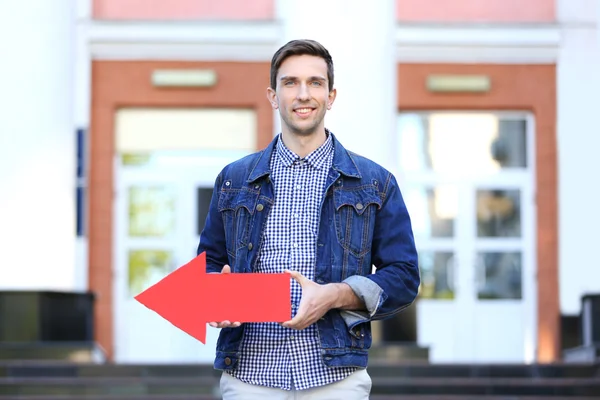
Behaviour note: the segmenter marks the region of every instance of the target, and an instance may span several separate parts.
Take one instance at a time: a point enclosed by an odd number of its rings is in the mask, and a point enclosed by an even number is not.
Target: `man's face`
[[[268,97],[274,109],[279,109],[283,125],[282,129],[294,134],[305,136],[324,130],[324,119],[326,112],[332,105],[336,94],[335,89],[330,92],[328,88],[327,67],[325,60],[316,56],[303,55],[288,57],[280,66],[277,76],[277,84],[275,90],[268,88]]]

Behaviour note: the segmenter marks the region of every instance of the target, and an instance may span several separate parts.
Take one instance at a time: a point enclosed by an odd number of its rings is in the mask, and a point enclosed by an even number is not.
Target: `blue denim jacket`
[[[388,318],[410,305],[416,297],[420,281],[417,258],[410,218],[394,175],[374,162],[349,151],[333,136],[335,154],[326,184],[326,192],[322,204],[316,252],[315,281],[320,284],[344,282],[351,286],[358,297],[364,301],[367,311],[331,310],[317,322],[324,364],[328,366],[349,366],[366,367],[372,339],[370,321]],[[269,178],[270,157],[275,148],[276,138],[263,150],[245,157],[225,167],[217,177],[204,229],[201,235],[197,253],[206,252],[207,272],[220,272],[225,263],[230,265],[232,273],[246,273],[255,270],[264,225],[274,201],[274,190]],[[244,328],[243,324],[236,328],[222,328],[218,339],[214,367],[218,369],[235,369]]]

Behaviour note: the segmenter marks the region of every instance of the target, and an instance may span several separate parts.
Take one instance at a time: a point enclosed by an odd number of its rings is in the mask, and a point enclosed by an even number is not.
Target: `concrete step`
[[[65,378],[61,377],[49,378],[32,377],[28,378],[0,378],[0,395],[22,396],[33,395],[54,395],[58,396],[69,395],[87,396],[92,395],[98,396],[115,395],[119,396],[138,395],[215,395],[218,388],[218,379],[210,377],[180,378],[161,378],[157,377],[147,378],[118,377],[104,378],[91,378],[87,377],[73,378]]]
[[[592,378],[439,378],[405,377],[373,377],[372,395],[434,395],[486,396],[490,395],[503,396],[559,396],[566,398],[577,396],[596,396],[600,399],[600,378]],[[97,396],[106,395],[124,396],[129,395],[216,395],[218,391],[218,378],[214,377],[199,376],[194,378],[156,377],[134,378],[130,377],[92,378],[87,377],[75,378],[0,378],[0,395],[22,396],[31,395],[93,395]]]
[[[373,377],[394,377],[455,378],[591,378],[596,377],[600,379],[600,365],[578,364],[522,365],[446,365],[400,364],[380,361],[370,363],[368,369],[369,374]],[[0,362],[0,377],[152,377],[179,377],[220,376],[220,371],[214,370],[212,365],[208,364],[168,365],[140,365],[84,364],[64,362],[47,362],[13,361],[11,362]]]
[[[0,342],[0,362],[22,361],[43,362],[95,363],[102,363],[106,361],[105,351],[95,342],[42,342],[38,343],[24,342]]]
[[[550,396],[495,396],[491,395],[485,396],[467,396],[461,395],[459,396],[447,395],[372,395],[369,400],[558,400],[565,399],[564,397]],[[222,396],[202,395],[146,395],[140,396],[134,395],[128,396],[109,395],[105,396],[85,396],[83,400],[222,400]],[[0,400],[82,400],[82,397],[76,395],[72,396],[67,395],[63,396],[43,396],[0,396]],[[597,397],[568,397],[567,400],[597,400]]]

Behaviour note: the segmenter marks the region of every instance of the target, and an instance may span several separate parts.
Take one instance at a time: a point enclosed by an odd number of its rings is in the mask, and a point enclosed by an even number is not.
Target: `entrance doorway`
[[[417,303],[417,327],[419,344],[430,348],[431,362],[526,362],[535,359],[536,344],[535,225],[533,154],[533,117],[522,113],[471,112],[421,112],[417,113],[401,113],[399,117],[399,145],[403,192],[412,220],[418,250],[422,282]]]
[[[216,177],[224,166],[254,151],[255,122],[251,112],[232,110],[225,112],[217,110],[122,110],[117,119],[117,142],[114,209],[114,236],[113,285],[115,361],[119,363],[210,363],[214,361],[216,342],[219,331],[207,326],[206,344],[201,343],[135,300],[134,297],[195,257],[199,240],[208,210]]]

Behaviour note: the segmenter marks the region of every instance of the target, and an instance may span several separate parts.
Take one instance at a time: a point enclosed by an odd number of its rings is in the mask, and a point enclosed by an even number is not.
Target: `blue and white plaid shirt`
[[[271,179],[274,185],[275,201],[267,220],[256,272],[271,273],[280,273],[287,269],[297,271],[313,281],[321,203],[329,170],[332,163],[334,150],[330,134],[324,144],[302,159],[285,146],[280,136],[271,160]],[[343,379],[355,371],[354,367],[329,368],[322,363],[319,338],[315,324],[301,331],[283,327],[276,323],[246,323],[244,339],[241,344],[238,366],[230,374],[246,383],[288,390],[292,388],[300,390],[327,384]],[[293,279],[291,285],[292,315],[296,314],[301,297],[301,286]]]

